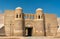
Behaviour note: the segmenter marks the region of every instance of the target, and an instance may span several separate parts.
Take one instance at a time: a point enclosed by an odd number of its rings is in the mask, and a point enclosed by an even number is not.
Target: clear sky
[[[35,10],[38,8],[42,8],[44,12],[45,13],[56,14],[59,18],[60,16],[60,0],[0,0],[0,13],[3,13],[4,10],[13,10],[17,7],[22,7],[23,8],[23,12],[28,13],[35,13]]]

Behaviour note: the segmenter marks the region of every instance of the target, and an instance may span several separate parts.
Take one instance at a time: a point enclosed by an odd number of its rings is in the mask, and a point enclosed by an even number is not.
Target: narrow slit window
[[[39,14],[38,19],[40,19],[40,15]]]
[[[20,13],[19,18],[21,18],[21,14]]]
[[[16,18],[18,18],[18,14],[17,13]]]

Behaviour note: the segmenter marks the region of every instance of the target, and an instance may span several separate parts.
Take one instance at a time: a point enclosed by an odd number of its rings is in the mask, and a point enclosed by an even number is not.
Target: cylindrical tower
[[[14,28],[14,36],[22,36],[23,34],[23,12],[21,7],[17,7],[15,10],[15,20],[14,25],[15,23]]]
[[[36,17],[37,15],[36,19],[43,19],[43,10],[41,8],[37,8],[39,9],[36,9]]]
[[[42,9],[41,8],[37,8],[39,9],[36,9],[35,20],[36,25],[35,26],[35,31],[36,29],[35,34],[37,36],[44,36],[44,14]]]

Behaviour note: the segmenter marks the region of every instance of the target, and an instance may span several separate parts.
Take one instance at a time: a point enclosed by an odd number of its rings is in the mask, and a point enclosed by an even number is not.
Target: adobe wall
[[[57,17],[53,14],[45,14],[45,22],[46,34],[47,36],[51,35],[49,36],[53,36],[57,35],[57,28],[58,24],[57,21]]]

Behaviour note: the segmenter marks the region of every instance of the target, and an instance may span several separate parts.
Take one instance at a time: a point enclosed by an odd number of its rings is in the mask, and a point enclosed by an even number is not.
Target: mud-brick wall
[[[46,34],[48,36],[56,36],[57,32],[57,25],[58,27],[57,19],[56,15],[52,14],[45,14],[45,22]]]

